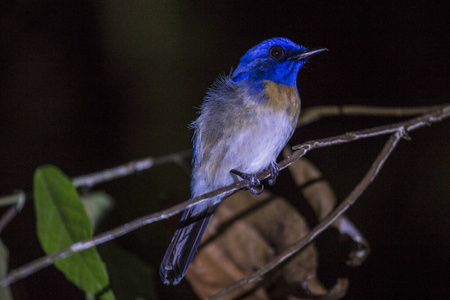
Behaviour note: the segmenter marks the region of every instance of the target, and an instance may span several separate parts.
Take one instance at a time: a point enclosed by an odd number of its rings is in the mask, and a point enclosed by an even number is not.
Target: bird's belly
[[[232,136],[228,139],[223,139],[211,149],[211,155],[209,160],[203,161],[201,167],[198,168],[194,175],[194,183],[193,190],[194,194],[198,194],[198,191],[205,192],[205,190],[210,191],[233,183],[241,179],[230,173],[230,170],[235,169],[244,173],[253,174],[261,171],[267,168],[271,162],[275,161],[278,155],[292,134],[295,126],[287,117],[281,114],[266,114],[263,116],[259,116],[244,126],[234,131]],[[215,153],[221,153],[223,149],[227,149],[226,153],[220,161],[220,164],[214,157]]]
[[[233,169],[236,169],[242,172],[251,174],[256,173],[266,168],[270,163],[275,161],[280,151],[292,134],[293,128],[292,124],[285,116],[277,114],[265,114],[267,115],[259,117],[258,125],[241,129],[229,144],[229,151],[225,157],[226,161],[233,165]]]

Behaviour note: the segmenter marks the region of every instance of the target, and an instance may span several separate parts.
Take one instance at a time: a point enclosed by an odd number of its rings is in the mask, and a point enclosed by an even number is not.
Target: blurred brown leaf
[[[281,197],[276,197],[267,191],[258,196],[254,196],[249,193],[238,193],[232,196],[222,203],[217,210],[206,233],[200,250],[190,267],[186,275],[197,294],[202,298],[208,297],[263,266],[277,254],[303,236],[309,229],[304,219],[298,214],[297,210]],[[316,279],[316,272],[318,257],[316,248],[311,244],[298,254],[263,283],[260,288],[252,284],[230,295],[225,299],[232,299],[244,293],[249,293],[241,299],[275,299],[287,299],[288,295],[297,295],[301,292],[305,293],[305,287],[315,295],[326,295],[329,291]],[[285,287],[281,290],[276,288],[280,279]]]
[[[213,295],[249,274],[260,269],[275,258],[275,256],[307,234],[310,229],[303,216],[285,199],[266,191],[257,197],[247,192],[239,192],[228,198],[218,207],[202,241],[199,251],[188,270],[186,276],[196,293],[203,299]],[[263,281],[251,283],[228,295],[225,299],[311,299],[339,299],[345,296],[349,283],[347,279],[338,279],[336,285],[329,290],[317,279],[318,251],[312,243],[297,254],[264,277]],[[336,197],[329,183],[323,179],[320,171],[306,159],[302,158],[288,167],[302,195],[313,209],[319,220],[328,215],[334,208],[337,202]],[[370,250],[368,243],[347,217],[340,217],[332,225],[342,234],[350,237],[356,246],[349,256],[348,265],[357,265],[363,262]]]

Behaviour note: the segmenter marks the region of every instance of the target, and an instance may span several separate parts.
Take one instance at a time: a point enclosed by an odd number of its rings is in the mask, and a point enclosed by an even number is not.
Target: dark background
[[[244,1],[213,3],[209,1],[170,2],[134,1],[2,1],[0,5],[0,195],[6,195],[19,188],[31,191],[33,173],[36,167],[48,163],[55,164],[71,177],[101,170],[135,159],[172,153],[191,147],[191,134],[186,125],[196,118],[196,111],[208,87],[219,74],[228,73],[246,51],[264,39],[281,35],[310,48],[326,47],[330,51],[316,57],[300,71],[298,85],[303,107],[349,104],[400,106],[434,105],[449,102],[450,69],[448,55],[450,13],[447,2],[427,1]],[[334,260],[332,253],[341,245],[326,234],[319,238],[318,245],[321,252],[320,278],[330,287],[338,277],[349,277],[350,283],[347,299],[441,299],[449,295],[450,263],[450,203],[449,120],[411,133],[412,141],[402,141],[376,179],[348,214],[371,243],[372,253],[365,264],[355,269],[346,267],[343,260]],[[140,175],[99,186],[115,198],[115,208],[103,230],[187,199],[189,195],[189,177],[182,169],[171,165],[157,168]],[[310,152],[307,157],[320,168],[341,200],[347,195],[368,169],[384,142],[384,137]],[[14,268],[43,255],[36,238],[34,213],[31,201],[2,234],[2,239],[10,251],[10,266]],[[170,224],[177,222],[178,217],[148,226],[114,242],[135,254],[156,270],[170,238]],[[83,299],[82,293],[65,281],[64,276],[51,267],[13,285],[15,299]],[[354,117],[327,119],[305,127],[294,135],[292,144],[397,121],[393,118]],[[147,289],[155,289],[159,299],[195,298],[186,282],[174,287],[163,287],[155,270]]]

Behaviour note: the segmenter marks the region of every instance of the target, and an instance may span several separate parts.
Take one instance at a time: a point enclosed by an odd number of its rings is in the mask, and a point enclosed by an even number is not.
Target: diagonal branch
[[[369,170],[358,185],[354,189],[340,205],[330,214],[326,217],[315,227],[307,234],[298,241],[261,268],[257,271],[236,282],[232,285],[222,290],[210,298],[208,300],[216,300],[224,297],[230,293],[243,287],[252,282],[260,281],[264,275],[297,253],[317,237],[322,232],[327,228],[339,217],[353,205],[354,203],[374,179],[385,162],[402,137],[404,137],[404,133],[401,129],[392,134],[379,154]]]
[[[73,254],[104,243],[124,235],[145,225],[165,219],[179,213],[185,209],[208,199],[226,192],[236,191],[249,185],[249,180],[247,179],[230,185],[194,198],[164,210],[141,217],[130,222],[105,232],[90,239],[78,242],[67,248],[48,256],[37,259],[12,271],[4,278],[0,282],[0,287],[7,286],[40,270],[52,264],[55,260],[67,257]],[[404,133],[423,127],[450,117],[450,104],[440,109],[428,114],[402,122],[392,124],[354,132],[338,136],[308,142],[294,146],[294,152],[284,160],[279,163],[280,169],[284,169],[309,151],[315,149],[349,142],[365,138],[396,133],[400,131]],[[270,176],[270,171],[267,170],[259,174],[258,178],[261,180]]]

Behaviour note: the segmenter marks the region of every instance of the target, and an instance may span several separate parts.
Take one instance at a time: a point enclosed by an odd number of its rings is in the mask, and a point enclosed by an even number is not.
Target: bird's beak
[[[293,59],[297,61],[305,60],[311,56],[325,51],[327,51],[329,50],[325,48],[321,48],[323,49],[312,50],[300,53],[291,57],[291,59]]]

